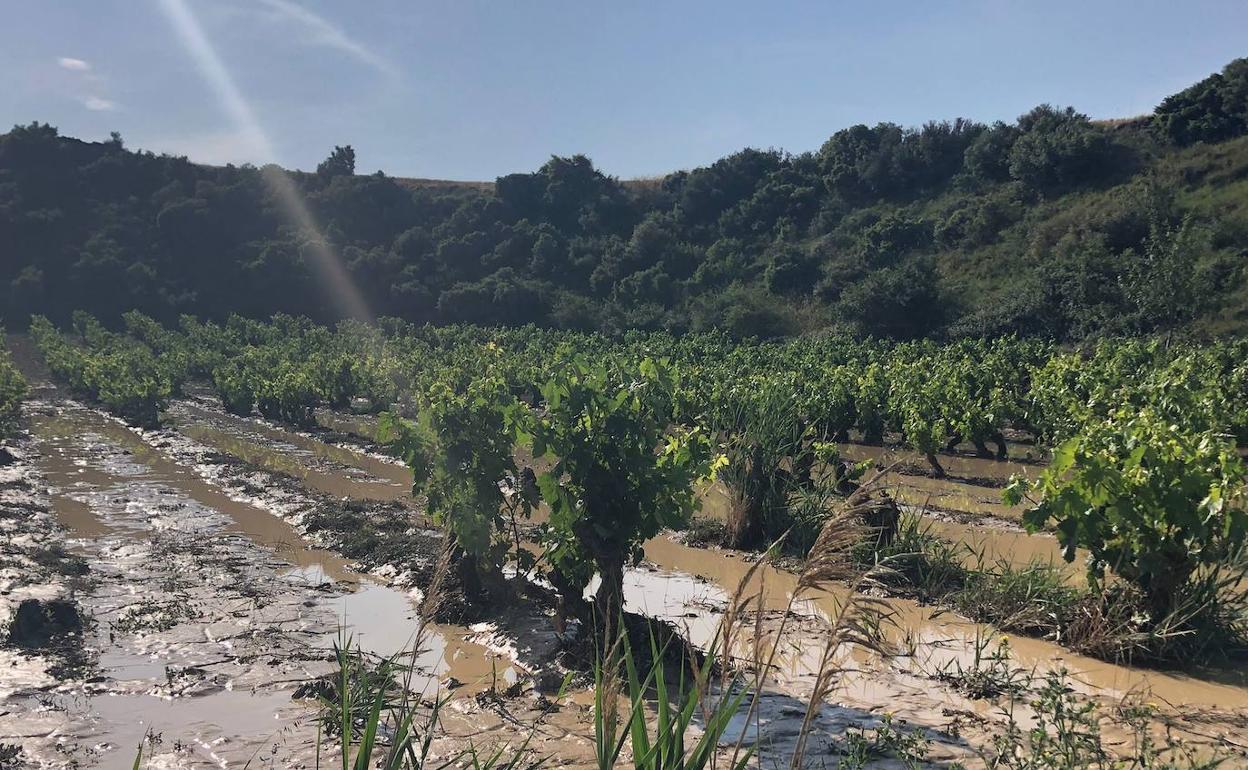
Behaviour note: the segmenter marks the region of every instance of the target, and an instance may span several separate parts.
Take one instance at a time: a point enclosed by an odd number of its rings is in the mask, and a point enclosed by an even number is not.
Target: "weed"
[[[682,541],[688,546],[697,548],[714,547],[720,547],[726,545],[728,538],[728,529],[726,524],[717,519],[707,517],[695,516],[682,534]]]
[[[117,620],[110,622],[110,631],[118,633],[134,633],[147,630],[154,631],[164,631],[174,627],[183,620],[190,620],[200,617],[201,613],[193,605],[183,600],[172,600],[163,602],[150,599],[145,599],[126,608]]]
[[[1011,664],[1010,659],[1010,649],[1007,637],[1001,637],[994,647],[990,638],[978,633],[974,643],[973,657],[969,666],[964,666],[961,661],[953,661],[942,667],[934,676],[938,680],[948,683],[961,693],[972,699],[995,698],[1004,694],[1019,695],[1030,686],[1031,676],[1028,672]]]
[[[1211,770],[1223,764],[1225,758],[1215,753],[1199,752],[1175,736],[1169,736],[1161,747],[1151,733],[1157,712],[1151,706],[1129,698],[1108,711],[1094,699],[1081,697],[1071,688],[1068,673],[1062,668],[1047,673],[1038,689],[1026,696],[1030,717],[1027,727],[1023,727],[1015,715],[1016,702],[1002,708],[1003,724],[999,725],[989,754],[983,757],[987,766],[993,770],[1168,770]],[[1129,729],[1129,737],[1124,741],[1106,742],[1101,725],[1110,722]]]
[[[963,565],[964,547],[950,543],[934,533],[930,520],[915,511],[906,511],[900,516],[893,539],[882,545],[868,539],[861,542],[853,550],[855,561],[864,568],[880,563],[887,563],[891,569],[893,578],[889,585],[895,589],[910,589],[926,600],[940,599],[963,586],[968,577],[968,571]]]
[[[843,755],[837,770],[862,770],[873,760],[879,758],[889,758],[897,760],[908,770],[916,770],[924,766],[929,750],[930,740],[920,731],[905,731],[894,726],[893,715],[886,713],[878,727],[871,729],[861,728],[847,730],[840,749]]]
[[[993,624],[1004,630],[1041,636],[1058,636],[1058,631],[1067,626],[1071,610],[1080,596],[1080,591],[1066,584],[1065,577],[1059,568],[1038,561],[1019,567],[1001,561],[990,567],[967,570],[962,587],[948,596],[950,604],[970,617]]]

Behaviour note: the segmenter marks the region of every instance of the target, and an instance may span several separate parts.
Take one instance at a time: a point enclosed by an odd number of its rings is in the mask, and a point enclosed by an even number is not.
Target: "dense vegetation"
[[[212,382],[229,410],[306,424],[319,406],[393,411],[383,429],[415,472],[417,492],[459,545],[467,583],[496,600],[507,592],[502,568],[539,569],[578,615],[587,612],[580,593],[595,573],[604,577],[595,606],[618,610],[623,566],[648,536],[689,524],[700,482],[716,472],[734,497],[730,525],[735,546],[762,547],[785,535],[804,549],[857,485],[861,471],[838,460],[838,441],[899,441],[927,458],[932,475],[943,474],[938,455],[964,440],[985,456],[1006,454],[1005,432],[1055,448],[1053,466],[1034,484],[1019,479],[1008,492],[1014,501],[1032,500],[1026,522],[1033,531],[1053,527],[1071,560],[1084,548],[1095,607],[1129,609],[1132,639],[1151,654],[1197,654],[1215,633],[1237,645],[1248,638],[1248,617],[1227,596],[1242,593],[1243,549],[1248,536],[1247,469],[1236,448],[1248,444],[1248,339],[1205,344],[1107,338],[1080,351],[1014,337],[949,343],[864,341],[828,336],[767,343],[735,342],[723,334],[685,335],[633,332],[622,338],[547,329],[415,326],[390,318],[377,327],[346,321],[335,331],[284,315],[265,323],[232,316],[224,325],[184,317],[177,332],[133,311],[125,316],[128,333],[109,333],[85,313],[76,315],[76,335],[63,334],[38,317],[33,332],[52,369],[75,389],[136,423],[153,424],[163,401],[190,379]],[[896,508],[861,506],[865,525],[888,532],[875,542],[877,559],[895,551]],[[526,521],[539,501],[548,505],[549,520],[531,533]],[[544,548],[537,560],[522,547],[521,527]],[[513,448],[527,444],[537,464],[522,468]]]
[[[7,438],[14,428],[20,411],[21,403],[26,394],[26,382],[11,360],[7,350],[0,346],[0,442]],[[0,445],[0,453],[3,453],[2,445]]]
[[[340,258],[373,314],[419,322],[546,326],[586,330],[665,329],[676,332],[724,328],[735,336],[775,336],[829,326],[886,337],[1028,335],[1068,339],[1196,326],[1208,332],[1243,328],[1248,312],[1244,251],[1248,246],[1248,60],[1243,60],[1162,102],[1153,117],[1104,124],[1068,109],[1040,106],[1010,123],[932,122],[914,130],[887,123],[841,129],[814,153],[747,149],[703,167],[648,181],[623,182],[599,172],[586,157],[553,158],[536,172],[507,175],[490,184],[419,183],[378,174],[355,175],[353,149],[339,146],[314,173],[289,174],[274,167],[204,167],[179,158],[126,151],[120,138],[93,144],[62,137],[50,125],[19,126],[0,138],[0,287],[8,322],[22,327],[33,312],[65,324],[74,309],[88,309],[113,328],[122,312],[135,308],[168,323],[184,312],[220,320],[233,313],[262,318],[281,311],[333,322],[342,316],[314,268],[326,249]],[[320,225],[319,234],[294,224],[283,213],[282,191],[294,189]]]

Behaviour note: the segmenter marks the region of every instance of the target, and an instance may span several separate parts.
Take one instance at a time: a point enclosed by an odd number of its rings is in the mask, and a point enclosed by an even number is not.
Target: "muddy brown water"
[[[346,414],[329,409],[316,409],[315,419],[321,427],[347,434],[353,434],[371,440],[376,440],[378,433],[378,425],[376,416],[364,414]]]
[[[172,460],[125,427],[90,410],[74,410],[70,419],[34,417],[32,427],[47,451],[41,462],[41,470],[57,487],[73,489],[76,485],[101,481],[99,470],[92,470],[87,459],[74,454],[84,448],[77,438],[95,433],[128,450],[143,468],[143,474],[226,516],[232,527],[254,542],[272,550],[292,565],[287,574],[315,586],[330,583],[343,583],[351,589],[336,600],[337,612],[345,628],[363,649],[386,657],[409,648],[417,621],[415,598],[389,587],[369,575],[353,570],[350,562],[335,553],[309,545],[289,523],[265,509],[237,499]],[[448,625],[437,625],[432,649],[425,654],[426,663],[436,661],[440,672],[466,683],[478,683],[495,676],[513,682],[516,673],[478,645],[463,639],[468,630]],[[78,526],[89,513],[75,500],[67,511],[57,507],[56,512],[68,529],[81,536],[98,536],[101,527],[107,533],[109,525],[89,518],[85,529]],[[392,500],[400,496],[391,484],[348,478],[340,484],[326,484],[327,489],[346,496],[384,488]],[[329,473],[318,472],[317,479],[330,479]],[[264,458],[271,460],[271,452],[263,452]]]
[[[654,570],[634,569],[626,578],[626,600],[632,609],[686,626],[694,642],[710,640],[718,623],[718,612],[752,565],[743,558],[725,550],[687,547],[666,536],[658,536],[645,544],[646,558],[658,568]],[[1081,656],[1042,640],[1016,637],[1009,641],[1017,664],[1042,671],[1063,666],[1089,690],[1115,695],[1146,691],[1164,702],[1226,708],[1248,708],[1248,671],[1163,672],[1120,666]],[[932,670],[955,663],[970,664],[976,640],[1000,638],[991,628],[905,600],[890,600],[897,639],[905,637],[916,643],[915,669]],[[939,533],[983,553],[985,559],[1003,559],[1017,565],[1037,562],[1063,564],[1057,544],[1051,536],[933,520],[930,525]],[[756,574],[757,586],[770,610],[786,608],[797,580],[793,573],[764,565]],[[803,608],[830,617],[837,612],[846,594],[834,592],[811,599]],[[726,504],[726,493],[719,487],[707,492],[705,511]],[[959,457],[980,472],[979,465],[998,461]],[[282,428],[269,425],[266,429],[279,435],[289,433]],[[1035,466],[1016,464],[1034,473]],[[359,453],[338,456],[345,461]]]
[[[327,650],[336,636],[339,623],[358,647],[385,657],[408,649],[418,622],[414,597],[352,570],[348,562],[333,553],[309,546],[287,522],[265,509],[237,499],[170,458],[133,431],[93,410],[63,404],[53,407],[35,403],[29,422],[38,447],[37,469],[48,485],[50,507],[71,538],[68,545],[78,552],[125,550],[127,541],[144,542],[164,527],[182,529],[185,520],[213,516],[225,519],[225,530],[277,555],[286,565],[273,578],[303,588],[328,619],[317,644]],[[111,681],[126,683],[130,691],[97,693],[88,698],[93,767],[129,767],[138,742],[150,731],[195,743],[197,753],[213,762],[237,759],[240,745],[262,744],[284,733],[306,731],[313,714],[306,705],[290,701],[290,684],[278,689],[222,690],[181,699],[144,693],[166,678],[169,653],[156,648],[142,652],[114,648],[110,640],[99,639],[98,669]],[[417,688],[427,690],[452,677],[465,685],[467,693],[516,680],[516,672],[505,657],[466,639],[468,629],[432,625],[417,663],[427,674],[417,675]],[[385,482],[373,479],[362,488],[381,489]],[[151,511],[166,509],[171,513],[152,519]]]
[[[921,454],[901,448],[855,444],[840,444],[840,450],[845,458],[856,462],[869,461],[881,466],[899,465],[902,470],[893,474],[890,489],[900,502],[917,507],[938,509],[972,517],[991,517],[1015,521],[1020,520],[1025,507],[1006,505],[1002,499],[1002,488],[1014,475],[1034,480],[1045,469],[1042,464],[1011,459],[1006,461],[958,455],[939,455],[939,460],[949,477],[940,479],[905,472],[911,469],[927,469],[927,462]],[[1019,447],[1013,447],[1011,457],[1018,458]]]
[[[1248,708],[1248,672],[1232,670],[1177,673],[1135,669],[1081,656],[1051,643],[1025,637],[1011,637],[1009,642],[1016,664],[1043,671],[1062,666],[1090,690],[1118,696],[1133,692],[1148,692],[1164,702],[1223,708]],[[660,571],[631,576],[632,601],[675,618],[683,605],[723,606],[754,564],[737,554],[721,550],[690,547],[663,536],[645,543],[646,558],[660,566]],[[996,640],[1002,636],[989,627],[966,620],[957,615],[901,599],[890,599],[894,640],[913,639],[918,649],[914,662],[916,669],[934,670],[960,662],[969,666],[977,640]],[[798,578],[792,573],[763,564],[747,585],[751,592],[760,594],[768,608],[779,611],[787,608]],[[833,618],[848,597],[847,590],[821,593],[795,608]],[[694,618],[694,631],[711,627],[703,618]],[[689,575],[702,579],[700,591],[686,582]]]
[[[53,507],[78,540],[112,540],[142,533],[122,516],[97,517],[92,502],[102,490],[115,492],[137,477],[157,481],[196,503],[227,516],[234,531],[275,552],[292,565],[284,577],[314,585],[330,579],[358,587],[342,601],[342,613],[365,624],[379,618],[379,627],[362,631],[381,648],[402,643],[415,615],[409,597],[353,572],[341,557],[308,546],[288,524],[264,508],[239,500],[172,460],[138,434],[88,409],[35,416],[35,427],[48,458],[41,468],[51,484]],[[410,479],[405,468],[257,420],[234,418],[190,403],[177,421],[185,434],[255,464],[294,475],[309,487],[334,495],[371,500],[402,499]],[[308,710],[272,690],[169,700],[138,693],[97,697],[92,704],[110,737],[123,745],[153,726],[194,725],[196,738],[209,754],[230,743],[230,735],[256,735],[258,725],[270,736],[295,729]],[[752,565],[738,553],[688,547],[661,536],[645,544],[646,557],[654,566],[629,570],[626,591],[629,607],[685,627],[695,642],[713,637],[724,603]],[[1086,690],[1113,695],[1145,689],[1157,700],[1181,706],[1248,709],[1248,680],[1242,672],[1221,671],[1181,673],[1143,671],[1087,659],[1042,641],[1018,638],[1010,641],[1015,662],[1040,669],[1066,666]],[[995,637],[991,629],[908,602],[890,600],[896,626],[894,637],[912,640],[916,652],[910,663],[918,690],[934,688],[924,675],[952,662],[967,662],[977,639]],[[986,538],[987,549],[1016,563],[1056,552],[1053,540],[1013,531],[934,521],[952,539]],[[471,652],[472,642],[460,647],[453,629],[438,657],[456,659],[466,668],[443,667],[440,672],[468,682],[497,670],[497,658],[485,651]],[[158,655],[117,652],[100,657],[116,678],[153,679],[165,671]],[[797,579],[790,573],[764,565],[754,575],[767,608],[785,609]],[[845,677],[841,692],[868,704],[898,701],[898,690],[865,675]],[[101,470],[85,437],[95,437],[125,449],[132,461]],[[371,432],[372,418],[320,412],[320,423],[366,436]],[[795,607],[801,613],[831,616],[846,596],[834,590]],[[811,668],[810,650],[795,649],[785,656],[789,674],[797,679]],[[968,494],[999,494],[999,490],[980,486]],[[984,469],[967,465],[966,474],[987,477]],[[293,467],[283,454],[299,458]]]
[[[1044,470],[1043,455],[1037,448],[1028,446],[1010,445],[1008,459],[1001,460],[956,454],[941,453],[936,456],[949,477],[990,481],[1000,484],[1016,475],[1034,479]],[[921,453],[898,446],[843,443],[837,445],[843,457],[856,462],[871,460],[885,465],[900,461],[909,467],[928,469],[928,462]]]
[[[166,413],[166,422],[196,440],[209,444],[252,464],[299,478],[313,489],[339,497],[387,501],[402,500],[410,497],[412,479],[407,467],[365,453],[326,443],[296,431],[275,428],[260,420],[240,417],[181,400]]]

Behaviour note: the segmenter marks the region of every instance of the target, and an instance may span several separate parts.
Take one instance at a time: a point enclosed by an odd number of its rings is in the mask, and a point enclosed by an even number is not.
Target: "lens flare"
[[[373,318],[361,292],[352,280],[340,257],[336,254],[320,229],[294,181],[288,173],[275,167],[270,167],[261,175],[285,216],[308,240],[307,256],[314,273],[338,315],[367,321]],[[249,144],[257,148],[266,161],[276,160],[272,143],[185,0],[159,0],[162,10],[202,76],[216,95],[223,109]]]

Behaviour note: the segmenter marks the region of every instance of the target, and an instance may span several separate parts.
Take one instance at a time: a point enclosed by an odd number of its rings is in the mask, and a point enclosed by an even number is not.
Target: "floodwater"
[[[311,488],[338,497],[387,501],[402,500],[410,497],[411,474],[406,467],[365,453],[326,443],[297,431],[277,429],[259,420],[240,417],[185,401],[173,405],[166,415],[166,422],[192,438],[258,466],[299,478]]]
[[[738,554],[726,550],[688,547],[662,534],[645,544],[646,559],[655,565],[655,570],[633,569],[626,575],[626,599],[631,609],[687,627],[693,642],[710,641],[718,627],[720,612],[752,565]],[[1197,675],[1162,672],[1119,666],[1081,656],[1042,640],[1016,636],[1010,642],[1017,664],[1042,671],[1062,666],[1090,690],[1114,696],[1145,690],[1167,703],[1229,708],[1248,708],[1248,672],[1220,671]],[[999,637],[991,628],[905,600],[890,599],[896,637],[918,645],[914,666],[932,670],[957,661],[968,664],[976,640]],[[953,541],[967,543],[969,553],[981,554],[985,562],[1004,560],[1015,566],[1037,563],[1064,565],[1056,539],[1046,534],[1031,535],[1015,529],[971,525],[948,521],[928,520],[933,530]],[[761,593],[769,610],[786,610],[797,579],[793,573],[763,564],[756,572],[752,591]],[[797,608],[830,617],[836,614],[846,598],[843,592],[824,593]],[[955,457],[980,476],[988,476],[986,465],[1006,465],[990,459]],[[704,511],[723,507],[727,496],[720,487],[704,494]],[[1035,464],[1011,463],[1034,474]],[[284,434],[283,428],[269,426],[269,430]],[[979,487],[998,496],[1001,490]],[[1078,574],[1078,562],[1070,570]],[[939,485],[939,480],[921,479]]]
[[[87,557],[99,585],[81,599],[100,627],[90,643],[99,652],[95,663],[105,683],[80,696],[78,733],[89,746],[84,757],[92,767],[131,767],[136,746],[148,734],[148,751],[183,751],[213,764],[239,762],[291,738],[279,766],[308,747],[315,712],[290,697],[295,685],[326,673],[326,655],[336,640],[347,636],[356,648],[387,658],[410,650],[417,627],[416,597],[352,570],[346,559],[307,544],[285,520],[258,505],[238,499],[172,459],[138,433],[97,412],[71,403],[34,402],[28,410],[37,449],[36,468],[48,486],[47,504],[70,536],[66,546]],[[431,695],[440,682],[454,681],[469,693],[515,681],[517,673],[506,658],[468,639],[469,629],[429,625],[422,637],[414,684]],[[231,676],[200,691],[168,693],[169,671],[202,666],[204,657],[231,657],[238,644],[226,628],[232,617],[255,616],[255,606],[267,606],[262,618],[248,617],[243,627],[264,629],[266,652],[280,654],[284,646],[312,652],[294,655],[314,661],[283,681],[230,662]],[[160,583],[175,594],[167,599],[155,588],[146,598],[134,582],[161,565],[168,568]],[[115,630],[135,618],[156,628],[133,639]],[[220,572],[244,568],[267,573],[254,581],[222,580]],[[237,586],[247,586],[236,607],[179,610],[229,602]],[[200,564],[200,551],[214,551],[227,566]],[[383,488],[385,482],[370,480],[348,490]]]
[[[661,570],[632,576],[630,600],[674,617],[680,612],[677,606],[723,607],[751,569],[758,566],[753,578],[745,586],[745,594],[760,594],[767,610],[786,611],[797,584],[797,576],[788,571],[754,563],[731,551],[689,547],[667,537],[657,537],[645,544],[646,559],[658,565]],[[1016,664],[1045,671],[1062,665],[1090,690],[1116,697],[1135,691],[1147,691],[1167,703],[1223,708],[1248,708],[1248,671],[1206,672],[1203,679],[1189,674],[1160,672],[1115,665],[1076,654],[1043,640],[1012,636],[1010,643]],[[969,664],[976,640],[1001,637],[989,627],[900,598],[886,601],[892,615],[894,639],[916,643],[915,665],[932,670],[957,662]],[[829,619],[839,613],[849,595],[846,589],[818,593],[792,607],[798,612],[815,612]],[[700,593],[689,585],[689,575],[702,580]],[[697,617],[692,628],[707,628],[706,621]]]
[[[841,444],[842,457],[856,462],[869,461],[884,468],[898,463],[900,469],[891,475],[888,487],[898,502],[917,507],[934,509],[968,518],[991,517],[1016,521],[1021,519],[1024,507],[1006,505],[1002,499],[1002,489],[1014,475],[1034,480],[1045,467],[1037,462],[1014,459],[1004,461],[959,455],[940,454],[938,459],[948,475],[941,480],[909,471],[926,471],[928,464],[921,454],[900,448],[849,444]],[[1012,446],[1011,457],[1018,458],[1019,447]]]
[[[176,749],[212,765],[294,766],[304,761],[315,713],[289,696],[296,684],[327,672],[326,652],[341,622],[364,648],[387,656],[407,647],[418,622],[415,597],[355,570],[341,557],[308,544],[261,490],[242,496],[173,451],[177,436],[138,432],[72,402],[39,402],[29,410],[50,506],[73,539],[68,545],[88,557],[102,584],[84,601],[102,621],[94,639],[104,683],[82,694],[86,723],[66,732],[91,746],[83,758],[88,766],[129,767],[140,740],[155,754]],[[837,705],[822,713],[830,731],[869,724],[881,706],[921,723],[935,725],[948,708],[987,713],[985,703],[970,703],[933,682],[930,675],[953,663],[968,664],[977,641],[1000,636],[987,627],[907,601],[889,598],[890,638],[910,654],[884,664],[861,648],[845,649]],[[404,502],[410,494],[410,473],[391,460],[256,419],[233,417],[208,404],[181,400],[170,409],[170,424],[188,440],[296,479],[310,491],[359,500]],[[627,572],[625,589],[628,608],[682,627],[692,643],[707,646],[716,635],[725,609],[754,565],[742,553],[686,546],[663,534],[645,544],[646,563]],[[1177,710],[1248,710],[1248,673],[1229,671],[1178,673],[1139,670],[1088,659],[1043,641],[1016,637],[1009,642],[1015,664],[1038,670],[1068,668],[1079,690],[1111,699],[1142,691]],[[969,516],[929,521],[934,530],[994,560],[1061,562],[1055,540],[1047,535],[1029,535],[1008,524],[1009,514],[987,508],[1001,487],[980,482],[1008,475],[996,461],[941,457],[953,480],[906,476],[899,481],[902,502],[943,490],[948,506]],[[819,636],[803,620],[835,617],[850,596],[837,586],[791,603],[797,579],[791,572],[761,564],[744,590],[759,595],[771,627],[791,610],[794,624],[775,675],[783,684],[763,708],[778,736],[792,728],[795,708],[819,663]],[[470,691],[519,676],[507,640],[491,629],[433,626],[418,661],[425,684],[456,679]],[[133,614],[145,584],[168,614],[178,596],[203,614],[167,629],[105,640],[105,630]],[[537,744],[584,760],[584,706],[573,697],[566,713],[541,732]],[[448,732],[482,740],[511,727],[498,714],[466,713],[448,721]],[[370,435],[373,419],[321,411],[317,421],[335,430]],[[722,488],[706,492],[707,510],[724,503]],[[1016,463],[1022,473],[1036,473],[1035,464]],[[1002,519],[988,527],[974,513]],[[960,757],[955,739],[942,749]]]

